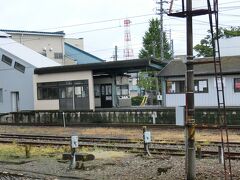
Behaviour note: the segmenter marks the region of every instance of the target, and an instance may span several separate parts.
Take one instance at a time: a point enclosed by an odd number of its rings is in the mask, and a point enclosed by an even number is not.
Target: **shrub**
[[[131,101],[132,106],[140,106],[141,103],[143,99],[143,96],[135,96],[137,97],[133,97],[132,96]]]

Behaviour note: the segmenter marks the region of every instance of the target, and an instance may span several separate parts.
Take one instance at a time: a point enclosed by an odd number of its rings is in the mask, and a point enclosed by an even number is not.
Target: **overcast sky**
[[[132,39],[131,43],[134,53],[136,59],[138,55],[139,50],[142,46],[142,38],[147,30],[149,19],[159,17],[156,13],[156,9],[158,6],[154,0],[94,0],[90,1],[82,0],[43,0],[39,1],[35,0],[1,0],[0,13],[0,29],[44,31],[57,31],[62,30],[66,33],[66,37],[84,38],[84,50],[106,60],[110,60],[113,55],[115,45],[118,45],[118,50],[119,59],[123,59],[124,39],[124,33],[123,20],[128,17],[132,23],[130,29]],[[185,19],[179,18],[171,18],[164,14],[164,27],[169,37],[171,29],[171,37],[174,42],[174,47],[175,55],[186,54],[186,48],[185,41],[186,36],[185,25]],[[240,0],[219,0],[220,11],[219,14],[220,26],[227,27],[234,26],[238,26],[240,21]],[[206,34],[206,32],[209,28],[208,19],[207,15],[202,17],[194,18],[194,44],[198,43]],[[206,3],[206,0],[193,0],[193,4],[197,7],[205,8],[203,2]],[[174,2],[174,9],[178,9],[180,0]],[[167,9],[170,5],[165,3],[164,8]]]

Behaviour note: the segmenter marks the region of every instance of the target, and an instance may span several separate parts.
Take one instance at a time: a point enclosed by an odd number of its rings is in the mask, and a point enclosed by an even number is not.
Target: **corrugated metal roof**
[[[64,31],[50,32],[36,31],[32,31],[18,30],[14,30],[0,29],[0,31],[7,32],[5,33],[9,33],[12,34],[10,33],[17,34],[28,34],[43,35],[58,36],[65,36],[65,35]]]
[[[15,41],[10,38],[6,38],[0,37],[0,49],[1,49],[15,56],[32,65],[37,68],[46,67],[57,66],[61,65],[60,64],[44,56],[43,56],[29,48]]]
[[[65,51],[65,55],[78,62],[76,63],[79,64],[83,64],[99,62],[104,62],[104,60],[97,57],[91,54],[76,47],[71,44],[64,42]]]
[[[159,74],[160,77],[169,77],[180,76],[184,76],[186,71],[186,66],[184,62],[180,59],[176,59],[178,60],[174,60],[170,61],[168,65],[164,68],[163,68]],[[221,60],[222,70],[223,74],[233,74],[240,73],[240,56],[230,56],[226,57],[222,57]],[[212,63],[208,64],[202,64],[194,65],[194,74],[197,75],[213,75],[214,73],[214,64]],[[213,58],[200,58],[193,61],[196,61],[201,62],[213,60]]]

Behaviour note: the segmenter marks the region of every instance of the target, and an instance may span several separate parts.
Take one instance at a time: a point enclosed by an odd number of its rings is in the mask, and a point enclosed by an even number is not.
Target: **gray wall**
[[[33,95],[33,81],[32,77],[34,69],[34,67],[24,62],[18,58],[6,52],[4,52],[0,48],[0,86],[3,90],[3,102],[0,102],[0,113],[11,112],[12,109],[11,92],[16,91],[20,92],[19,93],[19,110],[33,110],[34,106]],[[12,66],[7,65],[7,64],[1,61],[3,52],[6,56],[7,56],[13,59]],[[14,65],[15,61],[25,66],[25,73],[19,72],[18,70],[14,69]]]

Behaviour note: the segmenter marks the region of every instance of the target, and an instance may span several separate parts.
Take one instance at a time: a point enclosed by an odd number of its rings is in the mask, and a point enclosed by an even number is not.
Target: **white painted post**
[[[153,112],[151,116],[152,116],[153,122],[153,124],[156,124],[157,113],[155,112]]]
[[[64,112],[62,113],[63,117],[63,127],[65,128],[66,127],[65,120],[65,113]]]
[[[78,136],[74,135],[72,136],[71,137],[71,157],[72,157],[70,166],[68,167],[71,169],[75,169],[76,167],[76,148],[78,148]]]

